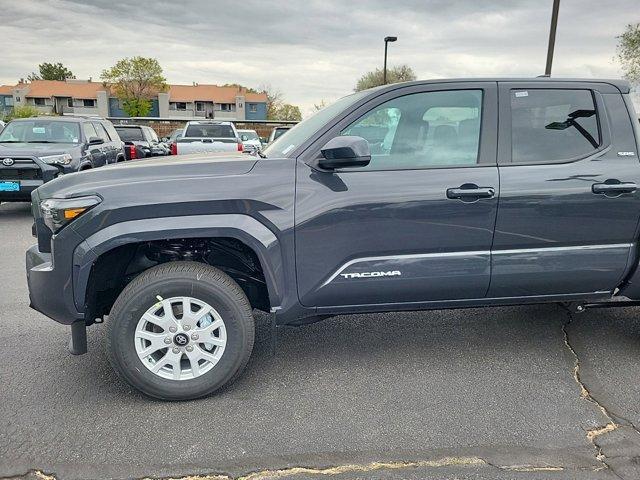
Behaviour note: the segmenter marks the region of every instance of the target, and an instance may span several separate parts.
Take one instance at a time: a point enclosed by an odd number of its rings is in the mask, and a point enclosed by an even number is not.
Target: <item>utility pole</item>
[[[550,76],[551,74],[555,42],[557,25],[559,9],[560,0],[553,0],[553,6],[552,15],[549,36],[547,57],[546,61],[545,76]]]

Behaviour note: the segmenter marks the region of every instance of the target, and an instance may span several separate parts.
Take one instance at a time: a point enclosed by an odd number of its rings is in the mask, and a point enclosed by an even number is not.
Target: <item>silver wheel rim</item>
[[[219,361],[223,354],[227,343],[227,335],[224,321],[217,311],[205,302],[191,297],[174,297],[160,300],[143,314],[136,326],[134,340],[136,352],[143,365],[154,374],[166,379],[177,380],[187,380],[197,378],[211,370]]]

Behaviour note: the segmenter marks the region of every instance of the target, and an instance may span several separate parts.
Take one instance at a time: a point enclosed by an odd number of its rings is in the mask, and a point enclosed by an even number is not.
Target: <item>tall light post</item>
[[[559,8],[560,0],[554,0],[553,5],[552,15],[549,36],[547,57],[546,61],[545,76],[550,76],[552,67],[553,58],[555,43],[557,25]]]
[[[385,45],[384,54],[383,80],[383,84],[385,84],[386,86],[387,80],[387,53],[388,43],[397,41],[397,37],[395,36],[388,36],[384,38]]]

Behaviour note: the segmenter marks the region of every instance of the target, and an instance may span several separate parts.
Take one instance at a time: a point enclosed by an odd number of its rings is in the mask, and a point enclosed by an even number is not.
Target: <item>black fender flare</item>
[[[280,242],[274,233],[253,217],[242,214],[217,214],[213,215],[182,216],[153,218],[127,221],[110,225],[87,238],[76,247],[73,258],[73,282],[74,302],[79,311],[84,311],[88,283],[93,265],[101,255],[117,247],[128,244],[156,240],[184,238],[205,238],[222,237],[233,238],[244,243],[256,253],[262,267],[272,308],[281,305],[285,286],[283,258]]]

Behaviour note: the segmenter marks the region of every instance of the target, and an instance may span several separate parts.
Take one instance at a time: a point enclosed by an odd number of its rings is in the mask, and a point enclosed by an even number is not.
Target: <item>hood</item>
[[[41,198],[65,198],[100,193],[104,190],[112,190],[133,189],[140,191],[145,188],[160,188],[168,182],[184,182],[188,184],[190,180],[202,180],[210,177],[235,176],[247,173],[252,169],[258,159],[247,155],[238,155],[234,156],[209,154],[203,155],[190,155],[163,157],[157,157],[144,160],[135,160],[77,173],[69,174],[60,177],[39,187],[38,191]]]
[[[38,157],[43,156],[70,153],[77,149],[80,149],[80,145],[74,144],[67,144],[53,143],[49,144],[43,143],[0,143],[0,157],[2,158],[14,156],[34,156]]]

